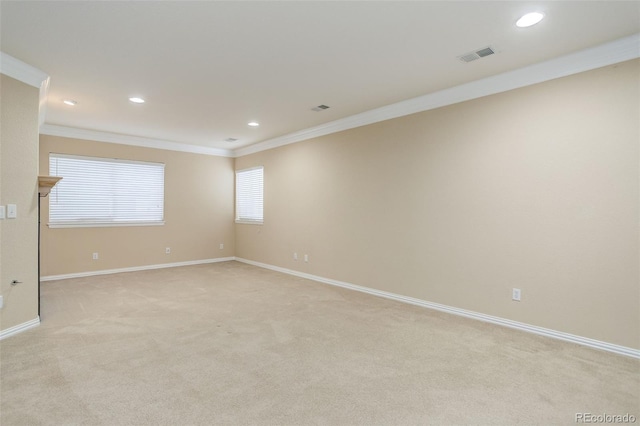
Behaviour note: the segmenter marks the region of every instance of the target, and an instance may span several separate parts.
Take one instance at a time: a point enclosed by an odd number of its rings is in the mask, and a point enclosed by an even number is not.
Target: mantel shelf
[[[38,176],[38,180],[39,192],[41,194],[48,194],[52,188],[56,185],[58,181],[62,179],[62,177],[52,176]]]

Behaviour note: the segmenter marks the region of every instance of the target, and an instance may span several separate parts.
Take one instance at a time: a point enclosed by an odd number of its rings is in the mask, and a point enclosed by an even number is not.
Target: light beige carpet
[[[1,382],[1,425],[308,425],[542,424],[575,424],[576,413],[640,415],[640,361],[571,344],[321,284],[235,262],[221,263],[42,283],[42,325],[0,342]]]

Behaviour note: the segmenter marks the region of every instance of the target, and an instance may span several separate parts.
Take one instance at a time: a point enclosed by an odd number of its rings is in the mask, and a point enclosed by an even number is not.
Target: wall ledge
[[[37,318],[1,331],[0,332],[0,341],[6,338],[22,332],[40,325],[40,317]]]
[[[493,316],[440,304],[402,295],[361,286],[275,266],[237,257],[236,261],[322,283],[340,287],[426,308],[502,326],[580,345],[634,358],[640,359],[640,350],[554,330]]]

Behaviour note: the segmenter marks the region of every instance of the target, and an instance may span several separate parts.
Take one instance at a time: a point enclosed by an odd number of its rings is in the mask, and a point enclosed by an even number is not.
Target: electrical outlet
[[[309,262],[309,258],[308,254],[305,254],[304,257],[304,262]]]
[[[94,261],[95,260],[98,260],[99,258],[99,254],[96,252],[94,252],[92,257]]]
[[[296,261],[298,260],[298,256],[297,252],[294,252],[293,255],[293,260]]]
[[[221,250],[225,249],[224,248],[224,244],[222,243],[220,243],[219,248]]]
[[[513,288],[512,291],[512,300],[515,301],[521,301],[521,290],[516,288]]]
[[[165,250],[165,254],[169,254],[171,253],[171,249],[170,247],[166,247]]]

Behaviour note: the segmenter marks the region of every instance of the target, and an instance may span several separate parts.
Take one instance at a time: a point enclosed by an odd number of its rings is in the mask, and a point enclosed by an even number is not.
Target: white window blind
[[[248,223],[259,224],[263,223],[263,166],[254,168],[236,171],[236,222],[241,223]]]
[[[49,226],[54,227],[135,225],[163,225],[164,195],[164,164],[93,157],[86,157],[51,153],[49,160],[49,174],[63,178],[52,190],[49,196]]]

